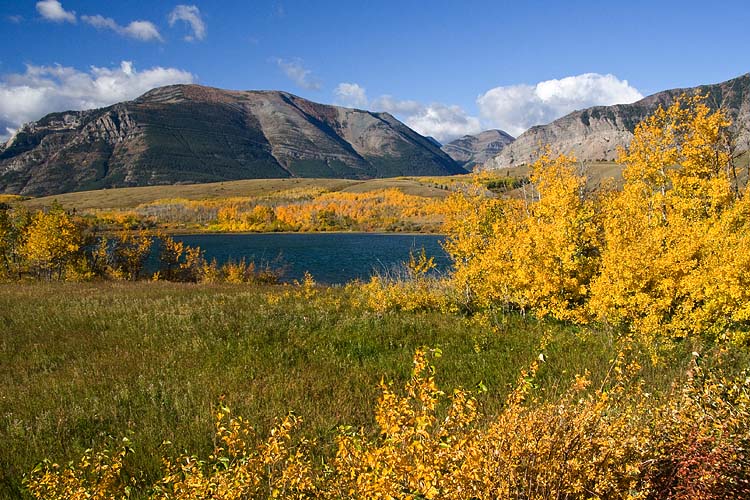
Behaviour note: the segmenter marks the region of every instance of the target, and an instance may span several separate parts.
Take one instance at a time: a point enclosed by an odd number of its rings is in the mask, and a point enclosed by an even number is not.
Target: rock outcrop
[[[722,83],[691,88],[668,90],[654,94],[634,103],[609,106],[599,106],[573,112],[549,124],[533,127],[522,134],[512,143],[481,167],[487,169],[504,168],[534,162],[542,146],[549,145],[555,152],[572,153],[581,161],[616,160],[618,147],[625,147],[630,143],[636,125],[656,110],[659,105],[667,106],[682,94],[692,95],[698,93],[707,96],[706,103],[714,109],[722,107],[733,121],[732,131],[737,148],[744,150],[750,149],[750,73],[742,76]]]
[[[502,151],[507,145],[511,144],[514,140],[512,136],[501,130],[487,130],[475,135],[466,135],[451,142],[443,146],[442,150],[463,167],[470,170],[476,166],[482,164]]]

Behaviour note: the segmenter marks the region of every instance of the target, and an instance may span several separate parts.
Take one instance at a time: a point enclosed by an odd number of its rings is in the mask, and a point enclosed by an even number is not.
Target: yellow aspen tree
[[[488,197],[477,187],[473,187],[464,192],[460,191],[452,194],[446,201],[444,210],[446,219],[444,229],[448,236],[444,244],[445,249],[454,262],[453,283],[463,298],[465,305],[474,305],[487,306],[494,302],[503,303],[509,300],[508,295],[496,289],[495,280],[504,274],[503,263],[498,259],[493,261],[485,257],[492,250],[496,257],[502,253],[495,246],[498,240],[497,229],[510,229],[510,213],[511,202]]]
[[[585,196],[586,178],[576,172],[576,159],[563,155],[553,157],[548,149],[533,166],[531,180],[539,198],[531,203],[515,244],[518,257],[515,262],[515,276],[519,289],[519,303],[532,309],[540,316],[550,315],[558,319],[586,323],[586,303],[589,293],[589,283],[597,270],[599,258],[598,230],[594,202]]]
[[[32,270],[40,276],[49,279],[54,277],[62,279],[66,263],[78,255],[84,240],[81,228],[74,220],[72,216],[59,205],[55,204],[48,212],[39,211],[33,216],[30,224],[25,231],[22,253]]]
[[[108,242],[110,258],[109,274],[116,279],[122,279],[134,281],[140,277],[148,257],[151,251],[154,239],[150,232],[143,229],[136,231],[123,228],[115,238]]]
[[[722,279],[715,275],[717,260],[709,257],[720,219],[733,204],[733,194],[726,173],[727,154],[723,151],[722,133],[729,123],[721,111],[712,113],[700,97],[683,96],[667,108],[660,108],[636,128],[634,138],[628,150],[621,152],[619,161],[625,165],[623,190],[605,201],[602,209],[605,245],[600,274],[592,284],[591,310],[599,319],[615,323],[625,323],[641,333],[655,336],[665,334],[682,337],[706,330],[715,319],[705,315],[706,292],[711,280]]]
[[[471,196],[455,194],[448,202],[446,229],[449,236],[445,247],[455,262],[454,282],[478,307],[509,306],[533,311],[540,316],[550,315],[558,319],[585,322],[589,282],[596,272],[598,263],[598,233],[593,202],[585,198],[586,178],[576,172],[575,159],[563,155],[554,157],[547,150],[534,166],[531,179],[535,194],[532,200],[503,200],[488,198],[479,192]]]
[[[12,273],[13,263],[13,257],[17,249],[18,239],[18,231],[16,231],[13,222],[13,215],[10,206],[6,204],[0,203],[0,279],[6,279],[10,277]]]

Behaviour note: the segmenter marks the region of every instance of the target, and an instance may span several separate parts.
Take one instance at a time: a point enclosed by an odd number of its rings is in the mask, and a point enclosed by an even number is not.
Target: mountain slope
[[[0,149],[0,192],[30,195],[44,195],[99,188],[206,182],[252,178],[329,177],[361,179],[407,175],[447,175],[465,172],[434,144],[386,113],[375,113],[315,103],[284,92],[270,91],[230,91],[194,85],[175,85],[154,89],[135,100],[96,110],[53,113],[26,125]]]
[[[533,127],[522,134],[511,144],[482,166],[488,169],[509,167],[534,162],[541,145],[550,145],[553,151],[575,154],[578,159],[583,161],[614,160],[617,155],[617,148],[626,146],[630,143],[636,125],[660,106],[667,106],[683,93],[692,94],[698,93],[707,95],[707,103],[714,109],[724,107],[733,121],[733,131],[739,150],[750,150],[750,73],[719,84],[705,85],[693,88],[668,90],[654,94],[634,103],[609,106],[599,106],[573,112],[549,124]]]
[[[514,138],[502,130],[487,130],[475,135],[466,135],[451,142],[443,146],[442,150],[446,153],[454,160],[465,168],[470,169],[477,165],[482,164],[502,151],[506,146],[514,141]]]

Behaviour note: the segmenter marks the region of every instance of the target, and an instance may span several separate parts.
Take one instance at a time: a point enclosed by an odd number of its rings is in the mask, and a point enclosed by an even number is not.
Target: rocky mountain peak
[[[511,167],[534,162],[541,145],[549,145],[553,151],[574,154],[580,161],[611,161],[616,159],[618,148],[630,145],[636,125],[651,114],[660,106],[668,106],[678,97],[684,94],[692,95],[697,94],[705,95],[707,104],[714,109],[724,109],[733,122],[732,128],[738,147],[750,150],[750,73],[722,83],[689,88],[673,89],[650,95],[635,103],[593,107],[573,112],[546,125],[532,127],[521,135],[512,143],[486,162],[480,167],[490,169]]]
[[[445,175],[463,173],[463,169],[437,146],[390,115],[315,103],[286,92],[274,91],[234,91],[189,84],[156,88],[133,100],[94,110],[53,113],[23,127],[0,151],[0,192],[33,195],[46,195],[78,190],[161,184],[194,183],[253,178],[302,177],[366,178],[408,175]]]
[[[442,147],[443,151],[465,168],[470,170],[477,165],[480,165],[496,155],[508,145],[512,143],[514,139],[511,135],[501,130],[491,129],[479,133],[475,135],[466,135],[447,144]]]

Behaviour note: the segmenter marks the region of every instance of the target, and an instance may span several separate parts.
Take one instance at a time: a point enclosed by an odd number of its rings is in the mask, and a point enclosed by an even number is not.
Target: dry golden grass
[[[156,186],[110,189],[69,193],[26,200],[23,204],[29,208],[39,208],[50,205],[55,200],[67,209],[85,210],[100,209],[125,209],[162,199],[181,198],[191,200],[200,200],[239,197],[258,197],[292,189],[319,189],[335,192],[366,192],[391,188],[395,188],[412,195],[430,197],[444,197],[450,192],[437,188],[433,178],[397,178],[365,180],[292,178],[294,179],[255,179],[203,184]]]

